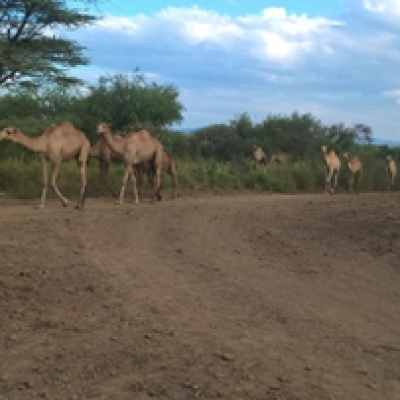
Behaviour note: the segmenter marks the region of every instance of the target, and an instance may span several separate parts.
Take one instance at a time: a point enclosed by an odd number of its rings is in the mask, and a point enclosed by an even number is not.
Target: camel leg
[[[136,175],[133,167],[131,165],[130,170],[130,175],[133,185],[133,194],[136,205],[137,204],[139,203],[138,187],[137,182]]]
[[[134,167],[134,173],[137,187],[136,188],[137,193],[141,195],[142,197],[143,193],[143,170],[142,166],[138,165]],[[135,189],[134,187],[134,191],[133,195],[135,199]],[[132,178],[132,182],[134,185],[133,180],[133,176]]]
[[[154,186],[153,201],[155,201],[157,199],[159,202],[162,198],[162,197],[160,193],[161,187],[161,167],[157,166],[155,172],[153,179],[154,181]]]
[[[161,184],[162,162],[162,153],[161,151],[157,151],[155,155],[154,161],[153,176],[154,181],[153,190],[153,197],[152,201],[154,202],[156,199],[160,201],[162,198],[160,192],[161,188]]]
[[[334,179],[333,183],[334,181],[333,186],[334,184],[333,188],[333,191],[336,191],[338,178],[339,171],[336,170],[334,173]]]
[[[332,181],[333,171],[331,170],[329,170],[326,176],[326,181],[325,192],[326,194],[329,190],[330,193],[333,193]]]
[[[86,197],[87,181],[87,165],[86,161],[80,160],[80,168],[81,182],[81,186],[80,197],[76,205],[75,209],[83,208],[85,204]]]
[[[48,164],[46,159],[43,155],[41,158],[42,166],[42,188],[41,201],[39,207],[40,208],[44,208],[46,197],[48,185]]]
[[[359,194],[360,186],[361,175],[361,171],[360,171],[356,173],[355,180],[356,193]]]
[[[109,164],[99,160],[100,170],[101,179],[104,184],[114,198],[117,198],[117,194],[116,192],[111,186],[108,180],[108,176],[109,170],[110,165]]]
[[[125,166],[124,177],[123,175],[122,185],[120,191],[119,198],[116,202],[115,204],[119,204],[119,205],[123,204],[125,192],[127,181],[131,173],[130,170],[131,172],[130,168],[132,168],[132,165],[130,164],[126,164]]]
[[[349,179],[349,191],[352,192],[353,192],[354,182],[354,174],[351,173]]]
[[[388,179],[388,191],[393,191],[394,189],[395,180],[395,176],[389,172]]]
[[[57,178],[60,165],[60,161],[56,162],[53,162],[53,167],[51,179],[51,185],[56,194],[62,203],[63,206],[66,207],[68,203],[68,200],[62,195],[57,186],[56,180]]]

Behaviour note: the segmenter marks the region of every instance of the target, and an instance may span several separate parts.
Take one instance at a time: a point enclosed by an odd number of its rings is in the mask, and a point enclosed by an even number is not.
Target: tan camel
[[[290,157],[288,153],[281,151],[279,151],[275,153],[270,157],[270,163],[275,163],[273,162],[280,163],[284,163],[288,161]]]
[[[80,168],[81,180],[81,184],[80,197],[75,208],[83,208],[85,203],[87,180],[87,162],[90,148],[90,144],[84,133],[76,129],[72,123],[64,121],[46,130],[41,136],[35,137],[26,136],[15,127],[7,127],[0,132],[0,140],[8,140],[17,144],[35,153],[40,154],[42,165],[42,178],[43,186],[41,198],[40,208],[43,208],[45,204],[48,185],[48,160],[52,163],[51,186],[60,200],[63,206],[67,206],[68,200],[62,195],[57,186],[57,177],[61,163],[75,157]]]
[[[111,163],[117,161],[123,161],[123,156],[116,153],[109,147],[105,139],[106,138],[101,138],[90,148],[90,157],[98,158],[101,178],[104,183],[113,196],[117,198],[117,193],[111,186],[108,180],[108,174]],[[176,161],[163,150],[162,159],[162,171],[168,173],[171,177],[173,184],[173,198],[177,197],[178,182],[177,167]],[[137,177],[138,193],[141,193],[142,179],[142,175],[147,174],[149,179],[153,181],[154,168],[153,168],[152,163],[144,163],[135,166],[135,170]],[[116,134],[112,134],[115,140],[122,140],[123,136]]]
[[[154,182],[153,201],[156,199],[160,200],[160,188],[162,164],[162,158],[163,148],[160,142],[149,134],[149,132],[145,130],[129,133],[121,137],[121,139],[115,139],[108,124],[102,121],[97,128],[97,132],[104,137],[107,144],[113,152],[122,157],[125,164],[125,170],[119,197],[117,204],[123,203],[127,181],[131,178],[134,188],[134,194],[135,202],[139,203],[138,190],[134,166],[146,162],[154,162]]]
[[[254,145],[253,148],[253,159],[256,163],[261,164],[266,164],[267,162],[267,158],[262,148]]]
[[[359,186],[362,173],[362,164],[358,156],[349,157],[348,153],[344,153],[343,155],[343,159],[345,160],[349,173],[349,192],[353,192],[354,188],[354,184],[356,184],[356,191],[359,192]]]
[[[177,164],[175,160],[164,151],[163,150],[162,157],[162,171],[170,175],[172,182],[172,198],[177,198],[178,183],[178,179]],[[142,187],[143,176],[146,174],[148,180],[154,184],[153,180],[155,172],[153,162],[146,162],[138,165],[136,170],[138,175],[138,181],[139,193]]]
[[[396,177],[397,170],[396,163],[392,156],[388,155],[386,158],[386,165],[388,176],[388,190],[394,190],[395,181]]]
[[[111,186],[108,180],[108,174],[110,166],[114,161],[123,161],[123,156],[114,152],[108,145],[103,137],[95,143],[91,148],[89,153],[90,157],[98,158],[99,163],[100,173],[101,179],[113,196],[117,198],[117,193]],[[115,140],[122,140],[122,136],[118,134],[112,134]]]
[[[321,148],[323,160],[325,164],[326,169],[325,176],[325,193],[329,191],[330,193],[334,193],[335,189],[336,189],[338,177],[341,165],[340,159],[332,149],[328,154],[327,146],[323,145]]]

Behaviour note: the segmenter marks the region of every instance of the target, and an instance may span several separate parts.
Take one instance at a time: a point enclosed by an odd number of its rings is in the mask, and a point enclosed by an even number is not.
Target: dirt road
[[[196,399],[369,399],[400,399],[400,194],[325,195],[257,195],[187,199],[150,204],[114,206],[111,199],[88,200],[86,210],[62,209],[55,201],[42,211],[33,209],[31,205],[0,204],[0,399]]]

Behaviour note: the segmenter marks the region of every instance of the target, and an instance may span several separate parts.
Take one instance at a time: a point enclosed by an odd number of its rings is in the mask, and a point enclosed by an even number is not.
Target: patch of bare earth
[[[216,197],[167,201],[154,205],[149,204],[114,206],[111,200],[88,200],[86,210],[63,209],[51,202],[45,210],[35,210],[29,205],[0,205],[0,399],[194,399],[369,399],[400,399],[400,195],[383,193],[354,195],[244,196]]]

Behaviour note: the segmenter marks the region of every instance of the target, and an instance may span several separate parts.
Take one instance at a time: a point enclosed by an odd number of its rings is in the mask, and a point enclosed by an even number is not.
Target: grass
[[[278,193],[322,192],[324,183],[324,169],[321,161],[303,161],[287,164],[255,165],[250,162],[220,162],[216,160],[183,160],[178,160],[179,191],[181,195],[204,192],[217,193],[239,191],[273,192]],[[39,198],[41,190],[41,162],[35,157],[14,158],[10,157],[0,160],[0,190],[14,197],[22,199],[30,199]],[[369,167],[364,169],[360,190],[365,191],[386,190],[385,162],[372,157],[362,161]],[[74,160],[61,165],[58,181],[59,188],[67,197],[76,198],[79,192],[80,182],[79,170]],[[96,160],[90,160],[88,167],[88,197],[109,196],[108,191],[100,180],[99,168]],[[108,178],[114,189],[119,190],[123,173],[123,165],[113,165]],[[339,179],[339,191],[347,190],[347,184],[348,174],[343,164]],[[169,177],[164,175],[163,186],[165,192],[169,192],[172,183]],[[49,190],[49,197],[54,197],[53,193]]]

